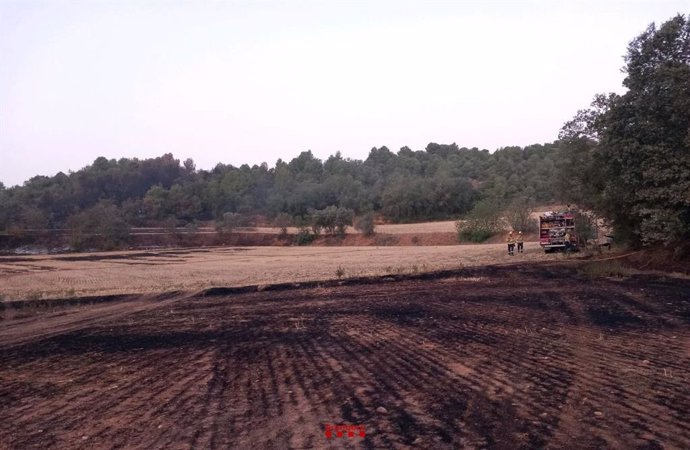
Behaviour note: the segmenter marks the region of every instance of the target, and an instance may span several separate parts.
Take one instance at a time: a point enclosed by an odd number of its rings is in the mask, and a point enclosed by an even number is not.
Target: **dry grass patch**
[[[0,294],[9,300],[72,297],[99,295],[166,292],[173,290],[194,291],[212,287],[257,285],[279,283],[289,283],[370,276],[414,274],[465,267],[558,259],[558,255],[545,255],[536,243],[527,243],[525,253],[517,257],[508,257],[502,244],[437,246],[385,247],[262,247],[186,249],[182,251],[142,251],[99,253],[79,255],[53,255],[16,257],[0,262],[7,266],[19,265],[33,270],[0,272]]]

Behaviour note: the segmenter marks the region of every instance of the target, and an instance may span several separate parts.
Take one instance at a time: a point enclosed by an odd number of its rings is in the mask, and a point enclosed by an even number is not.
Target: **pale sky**
[[[621,67],[628,43],[652,22],[660,24],[678,13],[690,14],[690,1],[660,0],[406,1],[402,0],[322,1],[164,1],[160,0],[64,1],[0,0],[0,180],[7,186],[19,184],[32,176],[79,170],[99,156],[147,158],[171,152],[179,159],[194,158],[198,168],[210,169],[218,162],[235,165],[267,163],[272,167],[278,158],[289,160],[308,149],[321,159],[340,150],[344,157],[364,159],[372,147],[384,145],[396,152],[402,145],[418,150],[433,142],[493,150],[505,146],[555,141],[560,127],[599,92],[623,92]]]

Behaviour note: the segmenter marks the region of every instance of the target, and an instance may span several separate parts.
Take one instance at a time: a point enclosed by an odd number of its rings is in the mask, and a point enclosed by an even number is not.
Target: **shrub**
[[[503,230],[503,223],[500,214],[500,207],[489,200],[482,200],[476,204],[472,211],[468,215],[465,220],[460,220],[455,223],[459,241],[483,242],[492,236],[499,233]]]
[[[480,243],[486,241],[496,233],[486,229],[479,228],[475,228],[474,224],[461,224],[459,222],[455,224],[458,231],[459,240]]]
[[[295,244],[300,246],[307,245],[311,244],[314,240],[316,236],[311,232],[309,228],[305,226],[300,226],[298,232],[295,236],[295,241],[294,239]]]

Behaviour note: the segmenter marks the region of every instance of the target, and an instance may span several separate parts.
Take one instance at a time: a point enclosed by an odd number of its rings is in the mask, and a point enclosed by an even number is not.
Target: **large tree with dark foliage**
[[[624,66],[626,94],[620,95],[613,94],[596,96],[591,109],[579,112],[573,120],[565,125],[560,134],[565,144],[564,161],[566,194],[574,200],[591,207],[612,221],[618,234],[633,243],[642,244],[662,243],[672,245],[690,237],[690,18],[678,15],[657,28],[653,23],[629,44]]]

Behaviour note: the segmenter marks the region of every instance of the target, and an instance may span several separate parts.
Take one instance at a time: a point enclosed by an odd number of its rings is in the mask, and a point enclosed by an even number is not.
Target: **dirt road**
[[[15,340],[0,344],[0,447],[9,449],[46,448],[499,448],[690,448],[690,372],[690,281],[638,275],[625,279],[591,279],[570,267],[506,266],[467,268],[437,279],[380,280],[363,284],[326,284],[315,288],[272,290],[232,295],[141,298],[113,300],[107,317],[92,314],[104,304],[73,306],[22,317],[24,310],[0,323],[1,328]],[[365,437],[325,436],[329,425],[356,425],[364,427]],[[49,336],[35,333],[38,320],[55,324]]]

